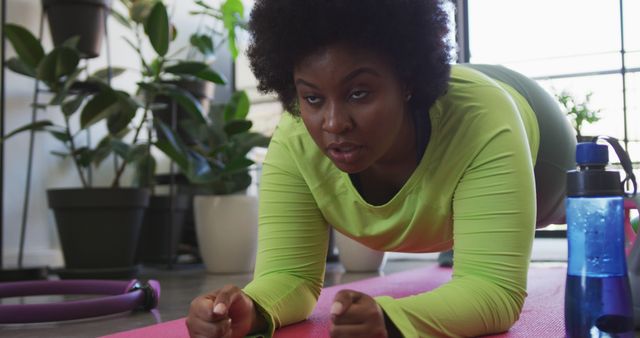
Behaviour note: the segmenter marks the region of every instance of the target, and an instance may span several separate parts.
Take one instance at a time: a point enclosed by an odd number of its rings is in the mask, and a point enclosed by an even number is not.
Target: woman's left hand
[[[331,322],[330,335],[332,338],[349,337],[361,337],[384,338],[388,337],[385,325],[384,312],[371,296],[357,291],[349,290],[341,290],[336,294],[331,310]]]

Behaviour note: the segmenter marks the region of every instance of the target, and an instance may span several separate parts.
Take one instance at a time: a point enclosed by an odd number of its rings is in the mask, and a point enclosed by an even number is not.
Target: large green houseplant
[[[122,150],[123,138],[128,132],[128,125],[138,108],[137,104],[127,93],[113,89],[105,79],[107,71],[99,71],[87,79],[80,79],[85,70],[80,64],[81,53],[77,50],[78,38],[72,38],[47,53],[33,34],[21,26],[9,24],[4,27],[6,36],[18,55],[8,60],[7,65],[10,70],[29,77],[45,85],[53,96],[47,103],[34,102],[38,109],[55,109],[61,112],[60,122],[48,119],[39,120],[16,129],[4,136],[3,141],[22,132],[48,132],[63,145],[66,150],[53,152],[57,156],[70,159],[73,163],[82,188],[62,189],[48,189],[47,194],[50,206],[54,211],[66,267],[63,272],[70,277],[130,276],[134,271],[133,258],[142,215],[148,201],[149,191],[145,189],[120,187],[121,176],[116,172],[110,188],[94,187],[86,175],[93,165],[100,165],[110,154],[116,156],[123,165],[144,162],[145,153],[141,147],[127,147],[127,151]],[[90,127],[99,123],[107,125],[108,133],[95,146],[81,143],[81,139]]]
[[[186,120],[205,121],[204,113],[208,108],[213,85],[225,85],[227,80],[210,66],[210,58],[215,54],[214,37],[203,32],[194,32],[189,40],[191,50],[196,50],[203,57],[197,60],[189,55],[182,57],[184,49],[176,45],[175,37],[178,32],[177,28],[171,24],[163,0],[146,0],[142,1],[120,0],[126,10],[125,14],[114,11],[114,16],[133,33],[134,39],[128,41],[139,61],[139,71],[140,79],[136,95],[144,108],[142,120],[149,123],[149,127],[163,123],[176,130],[184,140],[188,135],[184,130],[180,121]],[[170,196],[153,194],[143,227],[139,251],[139,260],[149,263],[163,263],[175,259],[176,250],[182,231],[183,219],[187,210],[191,205],[189,197],[181,194]],[[236,23],[242,19],[242,10],[229,4],[241,3],[237,0],[228,0],[223,2],[219,11],[220,17],[212,21],[228,21],[232,24],[219,35],[225,38],[234,35]],[[146,138],[151,148],[157,138],[162,139],[162,134],[155,135],[150,131]],[[152,185],[155,172],[155,161],[148,169],[148,177]],[[195,1],[198,6],[208,12],[216,10],[200,1]]]
[[[565,90],[555,94],[555,96],[563,110],[569,119],[575,131],[578,142],[589,142],[594,137],[582,135],[582,129],[585,125],[594,123],[600,120],[600,115],[601,109],[595,109],[591,108],[590,103],[593,93],[591,92],[587,93],[583,99],[578,99],[572,94]]]
[[[245,92],[241,91],[235,93],[226,105],[212,107],[207,120],[194,119],[184,122],[186,129],[190,134],[191,143],[187,144],[169,127],[160,122],[159,128],[164,137],[157,142],[156,146],[173,159],[182,172],[197,189],[197,193],[194,199],[194,215],[200,254],[208,271],[214,273],[232,273],[247,272],[253,269],[257,237],[257,196],[246,192],[252,182],[251,170],[254,162],[246,157],[253,147],[267,147],[269,139],[261,134],[250,131],[253,123],[246,118],[249,110],[249,100]]]

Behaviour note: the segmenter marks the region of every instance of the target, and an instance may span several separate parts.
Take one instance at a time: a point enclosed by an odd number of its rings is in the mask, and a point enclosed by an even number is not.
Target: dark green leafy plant
[[[142,108],[142,117],[139,124],[134,127],[134,133],[131,144],[121,143],[119,149],[124,153],[132,153],[134,148],[147,147],[145,161],[139,161],[139,166],[136,177],[138,182],[142,182],[146,185],[153,185],[156,163],[150,152],[153,141],[151,133],[147,133],[147,138],[143,136],[144,127],[153,121],[152,110],[161,108],[162,104],[157,100],[162,97],[167,97],[175,102],[194,119],[204,120],[201,103],[190,93],[176,84],[180,81],[187,79],[197,79],[223,85],[226,81],[223,76],[215,71],[206,63],[185,60],[176,56],[179,51],[169,54],[172,43],[177,33],[177,29],[170,23],[166,7],[161,0],[120,0],[128,11],[128,15],[122,14],[115,10],[111,11],[121,24],[133,31],[135,40],[125,39],[135,53],[140,63],[140,79],[136,93]],[[145,45],[151,45],[153,52],[149,57],[143,52]],[[124,169],[124,165],[117,171],[121,173]]]
[[[586,93],[584,100],[575,99],[577,98],[567,91],[563,90],[560,94],[555,94],[556,98],[560,103],[564,111],[569,118],[576,133],[578,139],[582,139],[582,128],[584,124],[589,124],[594,123],[600,120],[599,114],[602,110],[600,109],[595,110],[590,107],[590,101],[593,94],[592,92]]]
[[[73,38],[46,53],[42,45],[31,32],[19,25],[7,24],[4,28],[7,38],[15,50],[17,55],[7,61],[7,67],[14,72],[30,77],[44,84],[53,95],[49,102],[42,104],[37,102],[35,108],[42,110],[49,108],[58,109],[62,114],[64,125],[59,125],[48,119],[39,120],[20,127],[4,136],[3,141],[13,136],[26,131],[41,131],[49,133],[63,144],[66,151],[52,153],[63,158],[71,158],[77,171],[83,187],[88,188],[91,184],[87,178],[87,170],[93,165],[98,166],[110,155],[116,153],[122,160],[122,166],[140,161],[140,151],[132,148],[125,151],[117,151],[122,138],[128,133],[128,125],[138,108],[137,104],[127,93],[113,89],[107,83],[107,71],[103,70],[97,72],[84,81],[78,80],[86,68],[80,66],[80,54],[76,48],[79,38]],[[107,120],[109,133],[94,147],[83,145],[77,140],[92,126]],[[116,187],[120,185],[120,175],[115,175],[112,186]],[[80,110],[80,117],[76,116]]]
[[[262,134],[251,132],[252,122],[246,119],[249,109],[249,100],[244,90],[235,93],[226,105],[212,107],[208,119],[193,119],[184,121],[185,129],[190,132],[190,138],[195,141],[188,145],[170,128],[160,122],[159,129],[163,137],[155,145],[171,158],[190,181],[199,186],[201,192],[216,194],[230,194],[243,191],[251,184],[251,177],[249,171],[254,162],[247,158],[248,152],[255,147],[266,147],[270,140]]]

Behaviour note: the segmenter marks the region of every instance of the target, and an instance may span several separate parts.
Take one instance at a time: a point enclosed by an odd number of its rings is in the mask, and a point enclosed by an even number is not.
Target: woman
[[[563,217],[564,171],[572,166],[575,137],[556,103],[535,83],[514,72],[495,66],[450,65],[450,51],[445,41],[448,17],[436,0],[372,0],[350,1],[328,0],[258,0],[251,15],[250,28],[253,38],[248,54],[261,91],[276,93],[287,111],[274,134],[263,169],[260,200],[259,247],[254,280],[242,290],[231,285],[194,299],[186,322],[193,337],[241,337],[249,333],[271,334],[275,328],[304,320],[313,310],[323,284],[329,226],[372,248],[385,251],[434,252],[455,248],[455,261],[452,281],[435,290],[406,298],[375,297],[346,289],[337,294],[332,310],[332,337],[385,337],[474,336],[505,331],[518,319],[526,294],[526,276],[535,226],[542,226]]]

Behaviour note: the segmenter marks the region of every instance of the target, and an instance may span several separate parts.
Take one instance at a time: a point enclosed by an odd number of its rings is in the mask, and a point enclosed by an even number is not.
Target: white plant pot
[[[236,194],[223,196],[211,195],[199,195],[194,197],[194,214],[199,250],[207,271],[211,273],[227,274],[252,272],[254,268],[257,245],[258,213],[258,197],[254,195]]]
[[[379,271],[383,266],[385,262],[385,252],[371,249],[343,235],[337,231],[334,231],[335,240],[339,253],[339,260],[347,272],[372,272]]]

